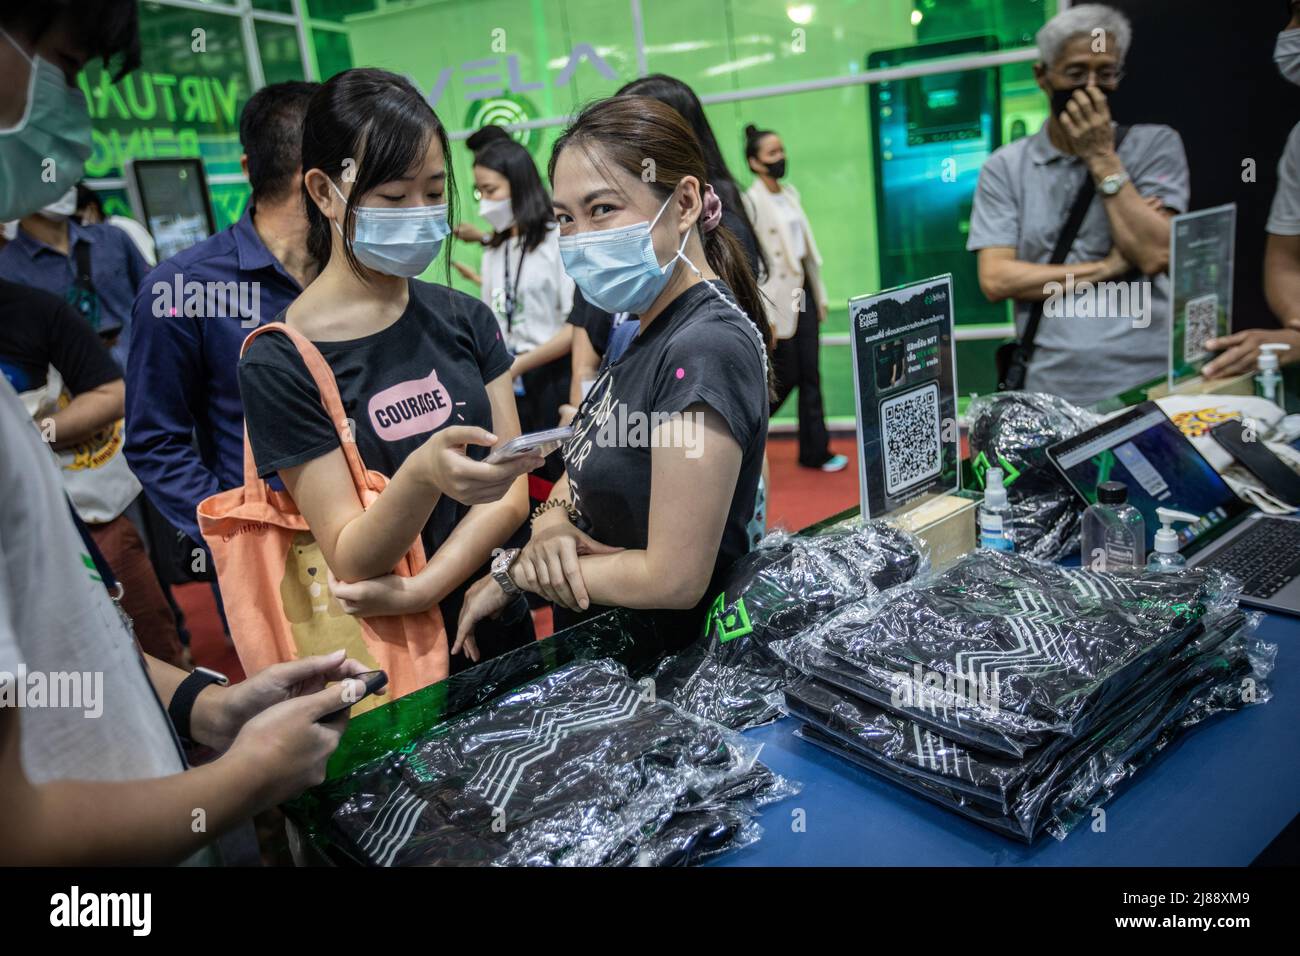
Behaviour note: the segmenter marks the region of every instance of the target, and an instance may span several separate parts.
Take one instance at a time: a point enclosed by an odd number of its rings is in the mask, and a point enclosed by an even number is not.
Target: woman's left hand
[[[392,574],[351,583],[340,582],[330,571],[329,584],[331,591],[346,613],[359,617],[396,616],[417,613],[428,609],[430,602],[418,577],[403,577]]]

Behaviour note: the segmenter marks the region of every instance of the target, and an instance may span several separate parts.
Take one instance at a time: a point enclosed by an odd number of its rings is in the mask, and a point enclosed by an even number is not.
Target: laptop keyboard
[[[1261,599],[1270,597],[1300,575],[1300,521],[1260,519],[1253,522],[1250,530],[1243,532],[1233,543],[1202,562],[1200,566],[1210,566],[1231,574],[1241,582],[1246,595]]]

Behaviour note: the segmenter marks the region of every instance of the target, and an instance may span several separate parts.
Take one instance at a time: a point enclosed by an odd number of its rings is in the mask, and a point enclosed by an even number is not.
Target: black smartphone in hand
[[[354,705],[369,696],[382,690],[388,684],[388,676],[384,670],[374,670],[345,678],[339,685],[340,691],[345,697],[340,707],[319,718],[319,722],[330,720],[339,714],[350,709]],[[355,699],[346,699],[352,696],[343,686],[343,682],[355,682],[362,681],[363,687],[361,692],[355,695]]]

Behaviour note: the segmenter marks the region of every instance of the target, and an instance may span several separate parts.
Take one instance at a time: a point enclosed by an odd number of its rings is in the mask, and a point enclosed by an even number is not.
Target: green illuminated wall
[[[454,132],[468,131],[486,121],[560,120],[591,100],[610,93],[643,71],[669,73],[691,84],[701,96],[738,96],[736,100],[706,106],[728,162],[744,188],[751,180],[743,157],[741,131],[748,121],[781,132],[790,157],[790,178],[799,188],[824,257],[832,314],[824,328],[823,373],[829,415],[852,419],[849,351],[835,340],[846,331],[846,299],[879,288],[872,149],[866,86],[858,84],[807,92],[767,91],[763,88],[860,74],[871,51],[978,36],[993,36],[1003,51],[1032,46],[1034,32],[1057,6],[1050,0],[641,0],[644,63],[639,61],[634,5],[626,0],[254,0],[249,11],[219,0],[203,11],[162,2],[141,3],[144,69],[113,88],[93,69],[83,79],[95,119],[96,149],[87,173],[111,190],[121,186],[121,163],[126,156],[202,156],[206,164],[219,224],[238,218],[248,198],[239,176],[237,122],[242,105],[261,82],[328,76],[352,66],[379,66],[409,75]],[[1001,69],[1004,143],[1018,118],[1033,132],[1045,114],[1027,62]],[[964,392],[991,390],[993,341],[959,342],[959,384]],[[519,133],[543,169],[561,125],[551,125]],[[454,147],[463,218],[475,212],[468,149]],[[478,250],[457,243],[453,256],[477,267]],[[477,292],[455,275],[456,286]]]

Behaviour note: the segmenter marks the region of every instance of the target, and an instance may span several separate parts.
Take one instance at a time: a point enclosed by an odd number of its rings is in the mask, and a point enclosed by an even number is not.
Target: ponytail
[[[740,307],[757,329],[767,356],[771,357],[775,348],[775,338],[768,318],[763,296],[739,242],[731,231],[720,225],[711,231],[702,231],[704,252],[709,265],[733,292]],[[770,360],[765,362],[769,392],[773,389],[774,383]]]

